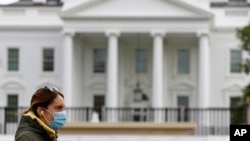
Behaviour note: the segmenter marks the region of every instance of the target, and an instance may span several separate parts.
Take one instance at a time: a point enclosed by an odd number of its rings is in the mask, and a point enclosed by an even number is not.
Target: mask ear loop
[[[48,126],[50,122],[51,121],[48,121],[43,111],[41,112],[43,115],[43,116],[47,122]],[[44,110],[48,111],[51,115],[51,111],[50,113],[47,109]]]

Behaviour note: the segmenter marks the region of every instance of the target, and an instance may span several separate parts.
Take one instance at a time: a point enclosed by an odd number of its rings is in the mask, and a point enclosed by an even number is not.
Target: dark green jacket
[[[22,116],[20,123],[15,135],[15,141],[51,141],[55,140],[51,138],[46,130],[38,123],[36,119],[32,119],[31,117],[27,116]]]

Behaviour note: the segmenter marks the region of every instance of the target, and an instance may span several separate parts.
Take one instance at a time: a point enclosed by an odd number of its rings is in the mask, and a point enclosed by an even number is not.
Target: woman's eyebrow
[[[61,104],[57,105],[54,107],[62,108],[66,107],[65,106]]]

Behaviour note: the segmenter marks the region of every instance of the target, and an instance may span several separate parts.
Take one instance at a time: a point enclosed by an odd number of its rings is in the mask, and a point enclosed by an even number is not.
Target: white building
[[[236,97],[242,95],[242,88],[249,83],[249,77],[240,71],[239,63],[247,55],[239,49],[240,43],[236,36],[236,28],[248,25],[250,17],[250,0],[123,0],[64,0],[63,4],[58,0],[22,0],[9,5],[1,5],[0,10],[0,107],[15,105],[22,106],[29,106],[30,98],[36,89],[48,84],[58,87],[64,94],[67,107],[80,107],[104,105],[108,107],[151,107],[155,108],[184,106],[205,108],[210,107],[229,107]],[[135,96],[135,90],[138,83],[144,94],[140,97]],[[135,101],[136,97],[140,99]]]

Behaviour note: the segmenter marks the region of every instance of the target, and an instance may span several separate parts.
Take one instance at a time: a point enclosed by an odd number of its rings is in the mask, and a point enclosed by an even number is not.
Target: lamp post
[[[134,101],[136,102],[147,101],[148,99],[147,95],[144,93],[140,86],[140,83],[138,82],[137,81],[136,86],[134,90]]]
[[[137,81],[136,86],[134,90],[134,101],[137,102],[142,101],[142,93],[143,93],[141,88],[140,87],[140,83],[138,82]]]

